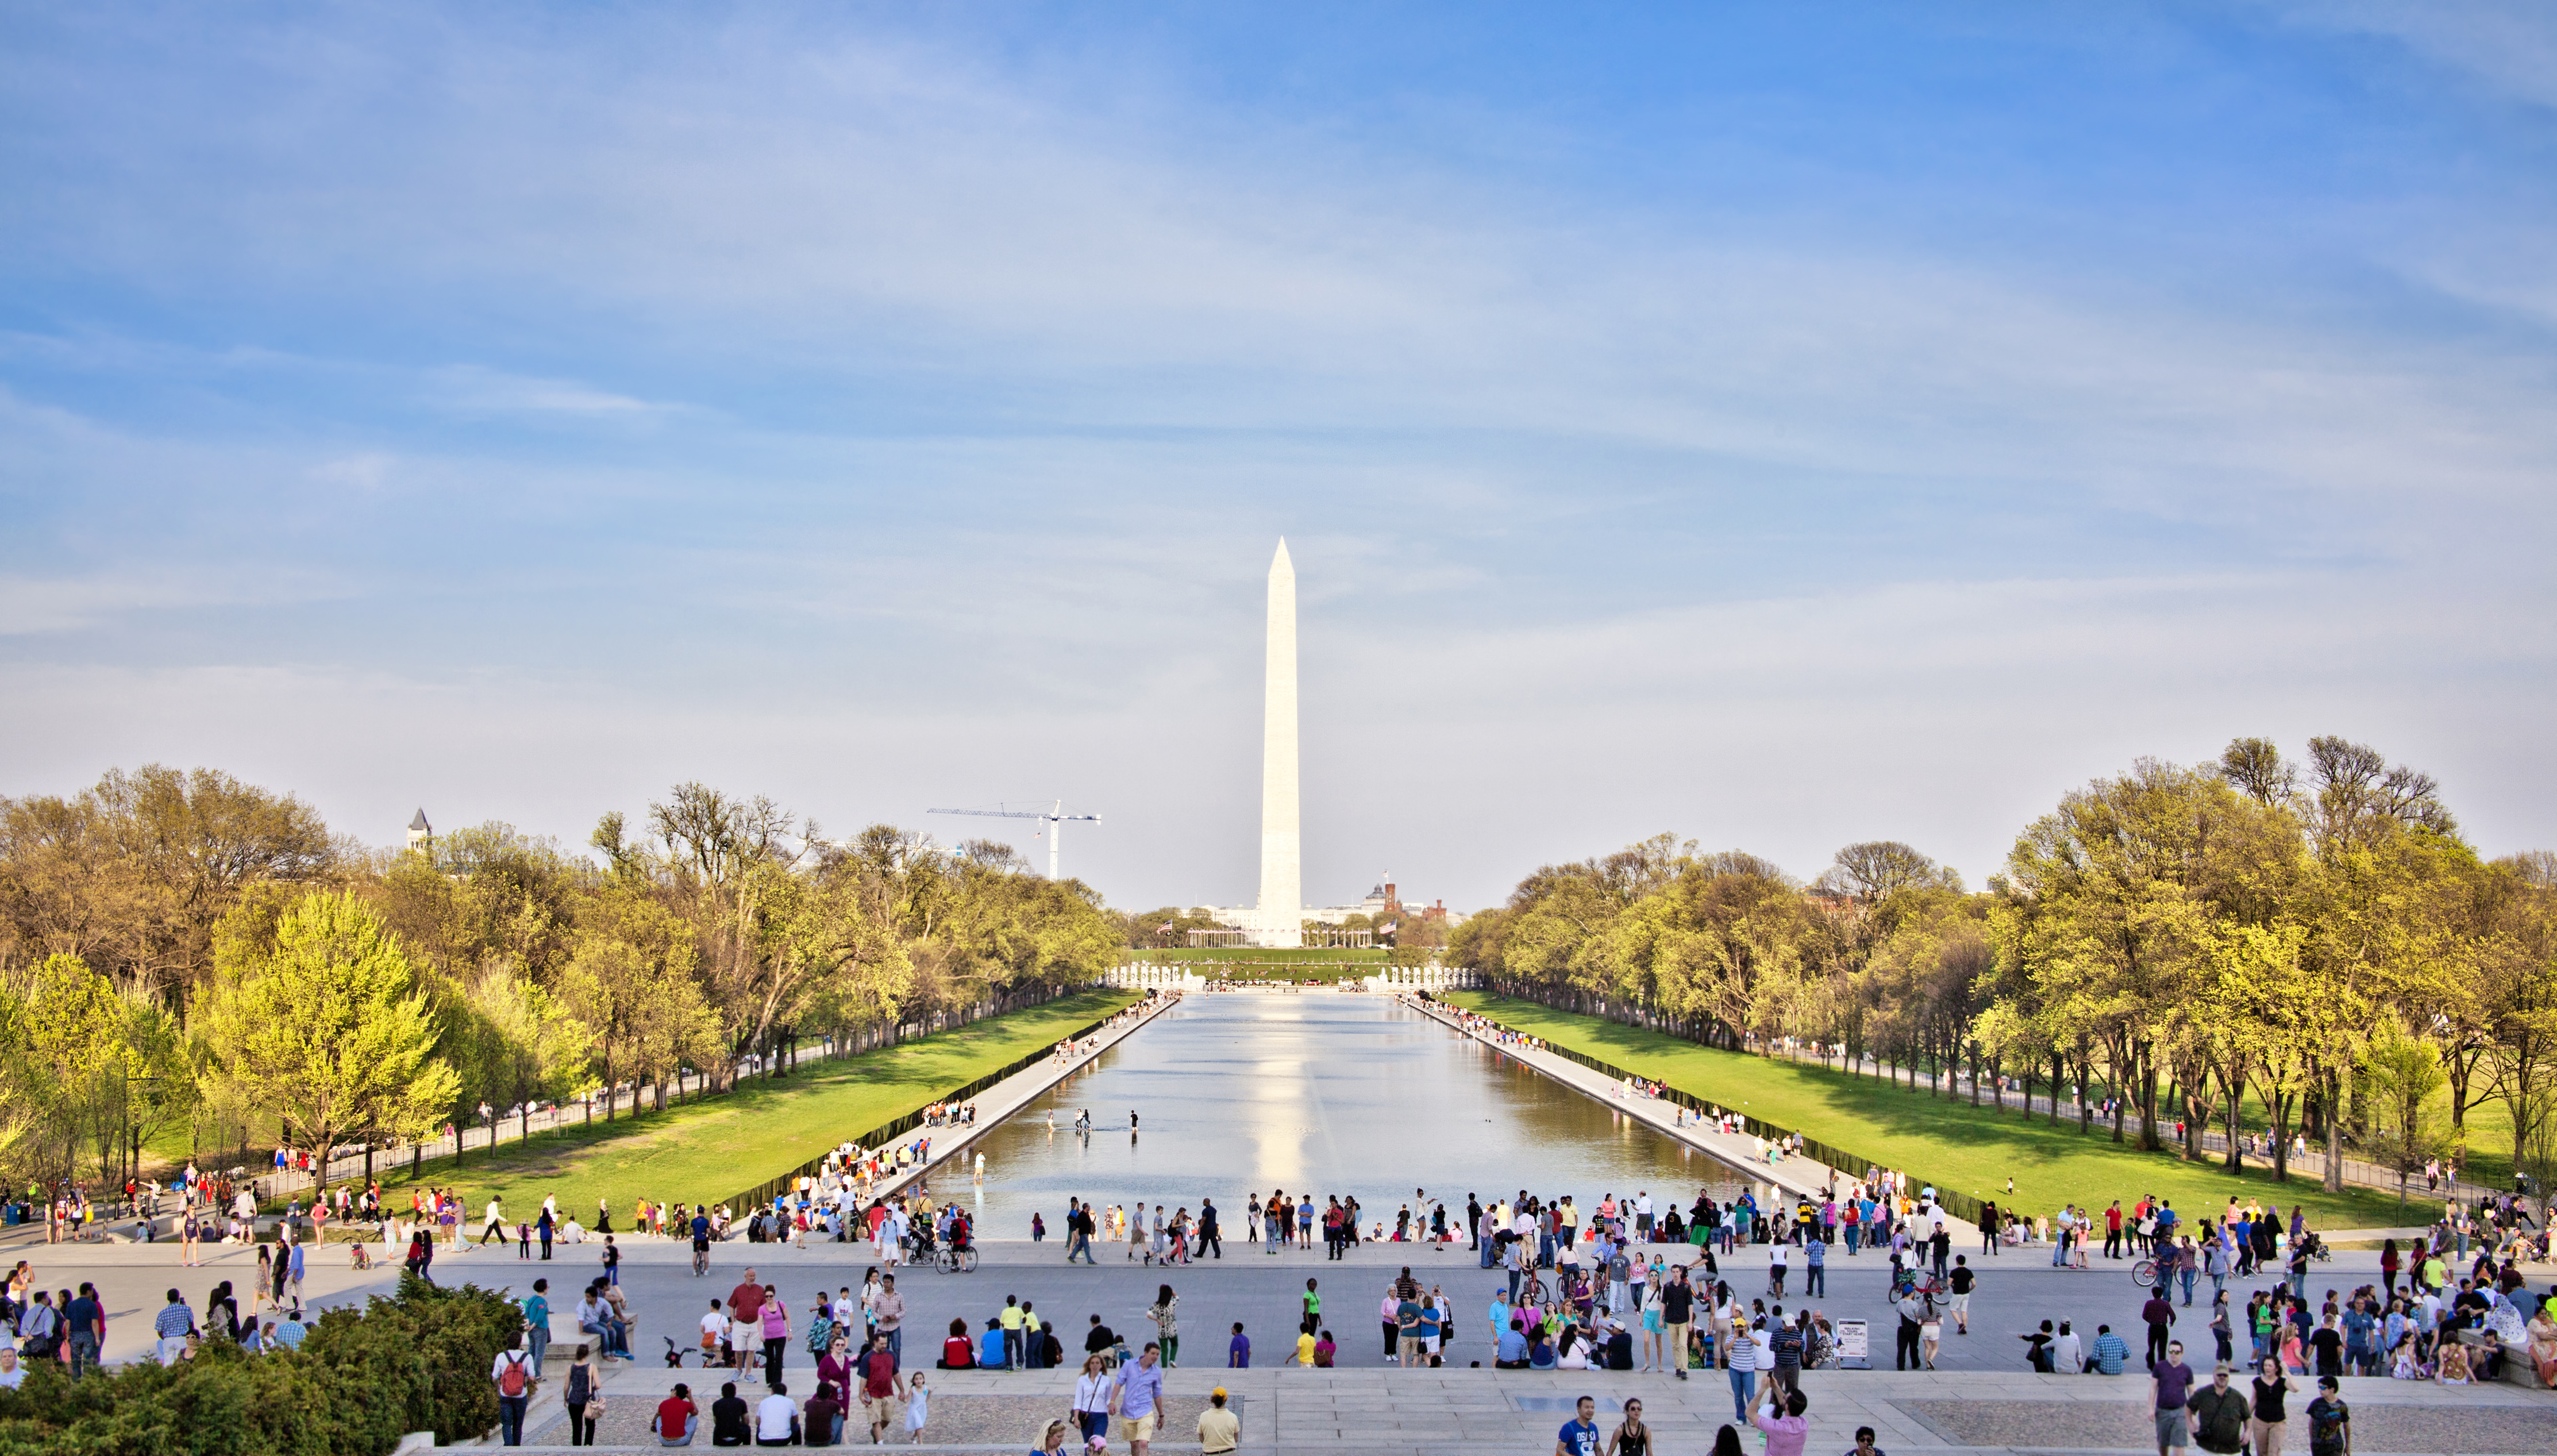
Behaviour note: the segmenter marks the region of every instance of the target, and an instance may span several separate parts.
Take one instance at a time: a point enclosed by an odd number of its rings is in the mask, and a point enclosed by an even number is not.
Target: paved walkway
[[[968,1099],[977,1109],[976,1121],[966,1125],[918,1129],[932,1139],[929,1160],[873,1184],[870,1197],[886,1197],[925,1180],[933,1171],[945,1168],[974,1142],[1052,1088],[1097,1061],[1104,1053],[1181,1001],[1176,992],[1138,1003],[1136,1016],[1096,1034],[1088,1048],[1064,1060],[1050,1057]],[[904,1142],[917,1134],[910,1132],[897,1139]]]
[[[1862,1170],[1835,1170],[1805,1156],[1790,1156],[1773,1164],[1759,1159],[1756,1139],[1747,1134],[1724,1133],[1704,1125],[1681,1122],[1682,1107],[1667,1100],[1626,1093],[1621,1082],[1550,1051],[1502,1042],[1472,1030],[1441,1006],[1410,995],[1397,995],[1397,1000],[1528,1067],[1595,1099],[1719,1161],[1753,1183],[1771,1185],[1785,1193],[1789,1204],[1797,1194],[1818,1199],[1826,1189],[1862,1178]],[[1978,1229],[1948,1213],[1943,1217],[1957,1246],[1968,1248],[1978,1243]]]
[[[1602,1432],[1614,1428],[1626,1398],[1639,1396],[1661,1456],[1708,1451],[1718,1426],[1734,1420],[1731,1390],[1723,1376],[1698,1371],[1686,1382],[1623,1373],[1258,1367],[1244,1371],[1182,1368],[1167,1375],[1169,1419],[1154,1450],[1196,1451],[1196,1417],[1211,1387],[1223,1386],[1243,1421],[1245,1450],[1368,1456],[1548,1451],[1579,1394],[1596,1398]],[[1811,1424],[1808,1452],[1851,1450],[1857,1426],[1872,1425],[1885,1452],[2138,1451],[2152,1449],[2146,1380],[2032,1375],[1815,1371],[1802,1377]],[[2355,1414],[2355,1452],[2557,1453],[2557,1396],[2506,1386],[2454,1388],[2355,1378],[2344,1385]],[[1075,1371],[1037,1372],[930,1372],[933,1393],[923,1449],[1025,1452],[1047,1420],[1067,1413]],[[645,1432],[649,1409],[681,1377],[705,1402],[719,1393],[710,1374],[631,1369],[614,1382],[601,1449],[658,1450]],[[554,1431],[534,1431],[535,1442],[563,1438],[564,1419]],[[749,1380],[740,1390],[751,1402],[763,1390]],[[1113,1422],[1113,1451],[1128,1449]]]

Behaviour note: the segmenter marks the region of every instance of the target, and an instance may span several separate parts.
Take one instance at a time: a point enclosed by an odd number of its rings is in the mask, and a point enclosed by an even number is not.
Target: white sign
[[[1838,1320],[1834,1325],[1836,1362],[1841,1369],[1869,1369],[1868,1338],[1867,1322],[1860,1320]]]

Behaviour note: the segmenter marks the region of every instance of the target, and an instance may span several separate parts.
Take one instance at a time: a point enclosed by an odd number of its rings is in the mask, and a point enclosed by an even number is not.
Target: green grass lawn
[[[599,1198],[609,1198],[617,1226],[624,1227],[636,1200],[714,1203],[798,1166],[847,1138],[868,1131],[1049,1044],[1139,998],[1133,992],[1095,991],[847,1059],[807,1062],[785,1079],[748,1079],[735,1092],[562,1132],[470,1155],[458,1168],[449,1160],[424,1166],[419,1180],[434,1186],[461,1188],[474,1220],[492,1192],[501,1198],[509,1216],[536,1210],[545,1195],[557,1195],[562,1209],[592,1226]],[[407,1181],[404,1163],[382,1179],[386,1190]]]
[[[2007,1202],[2006,1179],[2014,1179],[2013,1207],[2042,1216],[2068,1201],[2098,1211],[2116,1197],[2127,1206],[2143,1193],[2157,1194],[2191,1217],[2217,1217],[2231,1195],[2253,1196],[2287,1210],[2296,1201],[2307,1203],[2313,1221],[2329,1228],[2390,1227],[2430,1222],[2442,1206],[2417,1200],[2402,1211],[2393,1196],[2362,1189],[2328,1195],[2311,1176],[2277,1185],[2263,1169],[2234,1178],[2214,1164],[2186,1162],[2171,1152],[2147,1153],[2111,1142],[2107,1124],[2083,1136],[2074,1121],[2027,1120],[1866,1077],[1699,1045],[1644,1029],[1477,992],[1455,992],[1446,998],[1511,1026],[1780,1127],[1907,1172],[1948,1192]]]

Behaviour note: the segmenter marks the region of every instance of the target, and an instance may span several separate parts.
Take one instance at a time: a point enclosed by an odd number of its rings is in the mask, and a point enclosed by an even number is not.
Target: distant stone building
[[[412,850],[424,852],[430,850],[434,836],[431,825],[420,806],[407,827],[407,847]]]

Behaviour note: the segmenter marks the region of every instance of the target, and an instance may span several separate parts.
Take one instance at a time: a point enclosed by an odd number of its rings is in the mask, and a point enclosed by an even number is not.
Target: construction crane
[[[1059,844],[1061,837],[1061,823],[1070,821],[1101,822],[1098,814],[1063,815],[1061,800],[1056,800],[1048,810],[1012,811],[1006,802],[995,809],[928,809],[928,814],[940,814],[1040,820],[1047,826],[1045,833],[1048,843],[1048,862],[1047,877],[1053,880],[1059,878]]]

